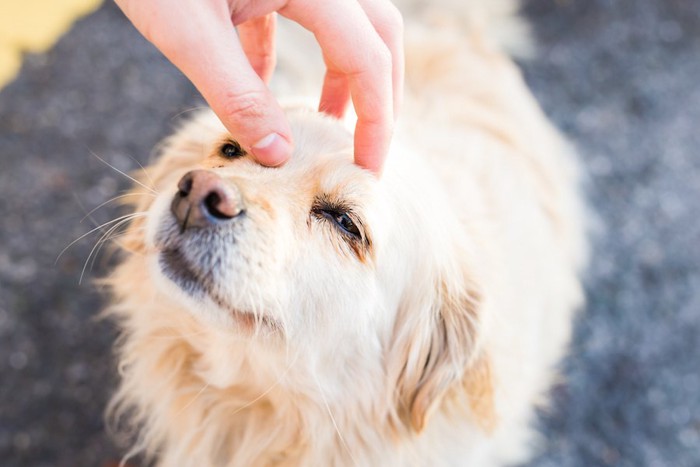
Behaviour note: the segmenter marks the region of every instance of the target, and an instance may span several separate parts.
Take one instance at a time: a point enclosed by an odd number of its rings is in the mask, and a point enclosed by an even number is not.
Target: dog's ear
[[[417,432],[422,431],[431,414],[444,403],[453,402],[462,406],[466,405],[478,425],[487,430],[493,425],[493,388],[490,361],[480,345],[480,324],[481,298],[477,286],[467,275],[453,272],[449,279],[444,276],[426,299],[414,296],[408,299],[418,303],[405,303],[399,313],[394,335],[398,360],[394,360],[396,380],[395,394],[397,413],[403,423]]]

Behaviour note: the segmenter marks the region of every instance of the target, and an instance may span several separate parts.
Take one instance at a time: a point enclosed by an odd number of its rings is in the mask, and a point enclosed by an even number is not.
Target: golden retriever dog
[[[124,243],[124,259],[107,280],[114,298],[109,312],[121,329],[118,352],[121,381],[109,411],[118,429],[131,434],[132,450],[163,466],[357,465],[362,466],[493,466],[526,460],[536,440],[532,426],[535,406],[544,401],[568,342],[573,314],[583,301],[578,273],[585,259],[583,212],[577,189],[577,169],[572,152],[538,107],[502,45],[526,40],[509,1],[434,1],[429,8],[404,1],[408,77],[405,104],[382,178],[353,165],[353,137],[346,124],[301,107],[286,108],[294,132],[295,154],[283,168],[259,166],[209,110],[199,113],[164,142],[158,158],[140,181],[154,192],[140,196]]]

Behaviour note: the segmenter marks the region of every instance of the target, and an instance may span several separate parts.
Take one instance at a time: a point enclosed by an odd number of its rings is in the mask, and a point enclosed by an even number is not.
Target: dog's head
[[[309,373],[338,389],[334,392],[356,391],[359,382],[378,388],[395,420],[420,432],[428,415],[450,391],[477,393],[478,405],[489,399],[489,377],[479,345],[480,309],[470,252],[472,246],[441,186],[429,169],[408,151],[394,148],[384,176],[380,179],[352,163],[352,136],[336,121],[311,112],[294,110],[288,113],[295,137],[295,154],[283,168],[268,168],[258,165],[210,113],[202,113],[167,141],[161,157],[142,182],[151,183],[158,196],[144,196],[137,208],[147,214],[131,226],[131,244],[139,252],[126,259],[147,272],[144,276],[122,279],[121,287],[128,290],[130,280],[155,284],[160,308],[173,315],[188,314],[217,336],[223,334],[260,351],[260,362],[249,365],[256,372],[271,372],[270,379],[278,381],[292,354],[300,356]],[[256,358],[255,351],[245,355],[226,355],[223,359]],[[480,417],[484,409],[471,404]],[[230,384],[222,379],[211,384]]]

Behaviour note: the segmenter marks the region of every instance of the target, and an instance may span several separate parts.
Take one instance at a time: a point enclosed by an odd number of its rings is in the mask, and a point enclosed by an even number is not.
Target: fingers
[[[192,81],[232,135],[244,147],[263,165],[276,166],[286,161],[292,153],[291,131],[281,109],[263,81],[251,66],[232,25],[228,5],[225,0],[177,2],[177,9],[169,0],[133,1],[121,0],[120,6],[139,30],[174,64]],[[265,36],[275,32],[268,22],[267,32],[247,38],[249,50],[259,57],[270,51],[262,44]],[[256,65],[262,76],[271,71],[269,59],[261,59]],[[173,24],[178,26],[177,34],[173,33]]]
[[[392,59],[393,112],[395,120],[400,110],[403,97],[404,75],[405,66],[404,61],[403,20],[398,9],[389,0],[358,0],[361,6],[367,15],[371,23],[391,53]],[[328,70],[325,77],[319,110],[330,115],[341,118],[344,114],[351,97],[347,77],[333,70]]]
[[[336,70],[328,69],[325,76],[322,91],[319,107],[319,111],[340,119],[344,115],[351,97],[348,77]]]
[[[342,0],[290,0],[287,5],[280,13],[299,23],[314,33],[323,51],[328,69],[325,79],[320,108],[333,115],[342,116],[350,95],[358,117],[355,133],[355,160],[357,164],[379,174],[386,156],[393,130],[394,110],[399,108],[402,94],[403,70],[402,22],[397,10],[386,0],[365,0],[361,2]],[[367,10],[362,9],[365,2]]]
[[[403,97],[404,69],[403,22],[401,15],[397,8],[388,0],[358,0],[370,21],[389,51],[391,59],[392,99],[392,126],[384,131],[380,124],[372,126],[371,121],[367,123],[363,131],[358,131],[363,123],[361,115],[358,110],[358,122],[355,134],[355,163],[380,175],[387,155],[389,142],[393,134],[393,125],[399,113]],[[392,132],[388,134],[387,148],[381,153],[375,151],[379,149],[372,146],[372,138],[384,138],[388,130]]]
[[[265,83],[269,83],[275,67],[276,61],[275,46],[276,16],[275,12],[267,15],[246,21],[237,26],[240,43],[252,67],[258,75]]]
[[[135,26],[179,68],[195,85],[232,134],[264,165],[278,165],[288,159],[292,149],[291,132],[281,110],[264,83],[269,80],[275,65],[274,37],[276,17],[268,12],[276,10],[313,32],[322,48],[328,71],[325,78],[320,109],[338,117],[342,115],[351,99],[358,117],[355,133],[355,162],[379,175],[386,156],[393,130],[394,118],[400,108],[403,89],[403,27],[400,15],[389,0],[271,0],[267,2],[238,2],[233,15],[228,0],[184,0],[174,4],[168,0],[116,0]],[[240,25],[240,40],[231,26],[232,21]]]
[[[405,67],[403,28],[403,19],[400,12],[392,2],[388,0],[358,0],[373,26],[391,53],[392,61],[393,106],[394,118],[398,116],[403,98],[404,75]]]

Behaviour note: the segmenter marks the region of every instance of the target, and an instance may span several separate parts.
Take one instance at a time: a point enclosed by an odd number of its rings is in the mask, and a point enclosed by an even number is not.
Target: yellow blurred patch
[[[95,10],[100,5],[102,0],[0,0],[0,88],[14,78],[20,67],[22,53],[27,52],[39,53],[48,50],[58,39],[61,35],[68,31],[75,20],[82,16]]]

